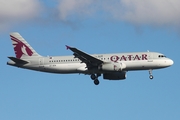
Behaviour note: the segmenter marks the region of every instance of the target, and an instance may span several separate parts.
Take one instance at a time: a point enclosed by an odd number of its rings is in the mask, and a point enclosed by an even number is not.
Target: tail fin
[[[21,59],[21,58],[36,57],[40,57],[40,55],[31,47],[19,33],[15,32],[14,33],[10,33],[11,41],[12,39],[12,44],[14,48],[14,51],[16,55],[16,58]]]

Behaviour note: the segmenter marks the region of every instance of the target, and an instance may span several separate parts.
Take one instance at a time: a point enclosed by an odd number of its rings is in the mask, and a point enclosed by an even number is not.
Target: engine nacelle
[[[126,72],[118,72],[120,73],[116,72],[118,73],[104,73],[103,76],[104,79],[113,80],[122,80],[126,79]]]
[[[121,71],[126,68],[126,65],[124,63],[120,63],[116,62],[118,63],[112,62],[114,63],[105,63],[99,66],[99,69],[105,71]]]

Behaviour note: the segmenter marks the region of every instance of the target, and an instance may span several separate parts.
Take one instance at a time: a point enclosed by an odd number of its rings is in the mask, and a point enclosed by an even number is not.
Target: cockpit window
[[[161,55],[157,56],[160,58],[166,57],[167,56]]]

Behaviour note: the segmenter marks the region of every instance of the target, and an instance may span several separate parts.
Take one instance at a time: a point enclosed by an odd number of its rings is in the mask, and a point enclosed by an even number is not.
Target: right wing
[[[81,51],[76,48],[71,47],[66,45],[66,48],[69,49],[75,53],[72,54],[76,57],[74,58],[78,58],[83,62],[81,63],[85,63],[87,66],[87,68],[90,68],[97,67],[103,63],[103,61],[96,58],[86,53]]]

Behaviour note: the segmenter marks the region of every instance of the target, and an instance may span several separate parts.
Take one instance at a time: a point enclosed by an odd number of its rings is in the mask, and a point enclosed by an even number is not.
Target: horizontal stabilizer
[[[19,64],[27,64],[28,62],[24,60],[13,57],[7,57],[16,63]]]

